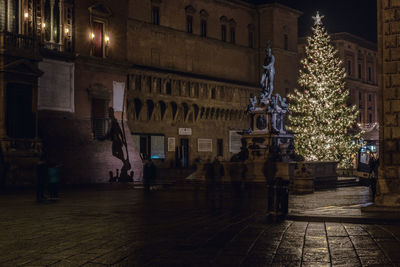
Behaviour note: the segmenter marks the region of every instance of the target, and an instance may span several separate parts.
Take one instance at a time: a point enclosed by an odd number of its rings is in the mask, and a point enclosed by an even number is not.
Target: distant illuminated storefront
[[[360,127],[363,131],[364,146],[362,146],[358,154],[357,165],[357,171],[360,172],[369,173],[370,168],[369,164],[371,157],[378,159],[379,157],[379,126],[377,122],[373,124],[367,125],[363,127]]]

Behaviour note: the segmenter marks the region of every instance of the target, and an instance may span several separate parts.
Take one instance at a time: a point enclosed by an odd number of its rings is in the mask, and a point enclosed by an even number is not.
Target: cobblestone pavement
[[[218,195],[215,199],[206,201],[203,191],[166,189],[157,191],[145,196],[140,189],[104,189],[66,190],[57,203],[36,204],[32,193],[0,195],[0,266],[178,266],[400,266],[400,225],[380,225],[302,222],[298,221],[269,222],[265,215],[265,199],[261,198],[243,199],[233,198],[228,195]]]

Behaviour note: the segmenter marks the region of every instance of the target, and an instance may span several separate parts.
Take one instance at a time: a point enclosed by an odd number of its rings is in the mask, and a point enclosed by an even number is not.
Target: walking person
[[[49,199],[54,200],[58,200],[58,196],[59,178],[59,167],[61,166],[54,163],[50,165],[50,166],[48,169],[48,179],[49,195]]]
[[[151,180],[150,173],[150,162],[146,160],[144,165],[143,168],[143,181],[144,189],[145,193],[149,193],[150,191],[150,178]]]
[[[373,156],[371,156],[369,162],[369,171],[370,185],[372,196],[372,201],[374,202],[376,194],[376,187],[378,175],[378,170],[379,160],[375,159],[375,157]]]
[[[215,157],[215,158],[212,165],[215,183],[216,189],[216,197],[218,197],[218,205],[220,209],[222,205],[223,189],[223,183],[222,179],[224,175],[224,167],[219,160],[218,157]]]
[[[36,194],[36,199],[38,203],[40,203],[46,200],[44,193],[46,185],[46,183],[48,179],[48,167],[43,154],[37,165],[37,175]]]

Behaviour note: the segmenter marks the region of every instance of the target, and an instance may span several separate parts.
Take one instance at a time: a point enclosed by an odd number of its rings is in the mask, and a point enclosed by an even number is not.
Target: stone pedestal
[[[246,176],[246,180],[250,182],[261,183],[265,183],[266,181],[265,175],[264,172],[265,165],[265,161],[259,161],[261,160],[257,161],[247,161],[245,162],[247,169]]]

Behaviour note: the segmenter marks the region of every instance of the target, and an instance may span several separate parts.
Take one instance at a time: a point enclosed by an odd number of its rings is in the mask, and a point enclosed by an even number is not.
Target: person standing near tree
[[[378,175],[378,166],[379,162],[375,157],[371,155],[369,162],[369,166],[370,170],[369,171],[370,185],[372,196],[372,201],[376,200],[375,199],[376,191],[376,187]]]

